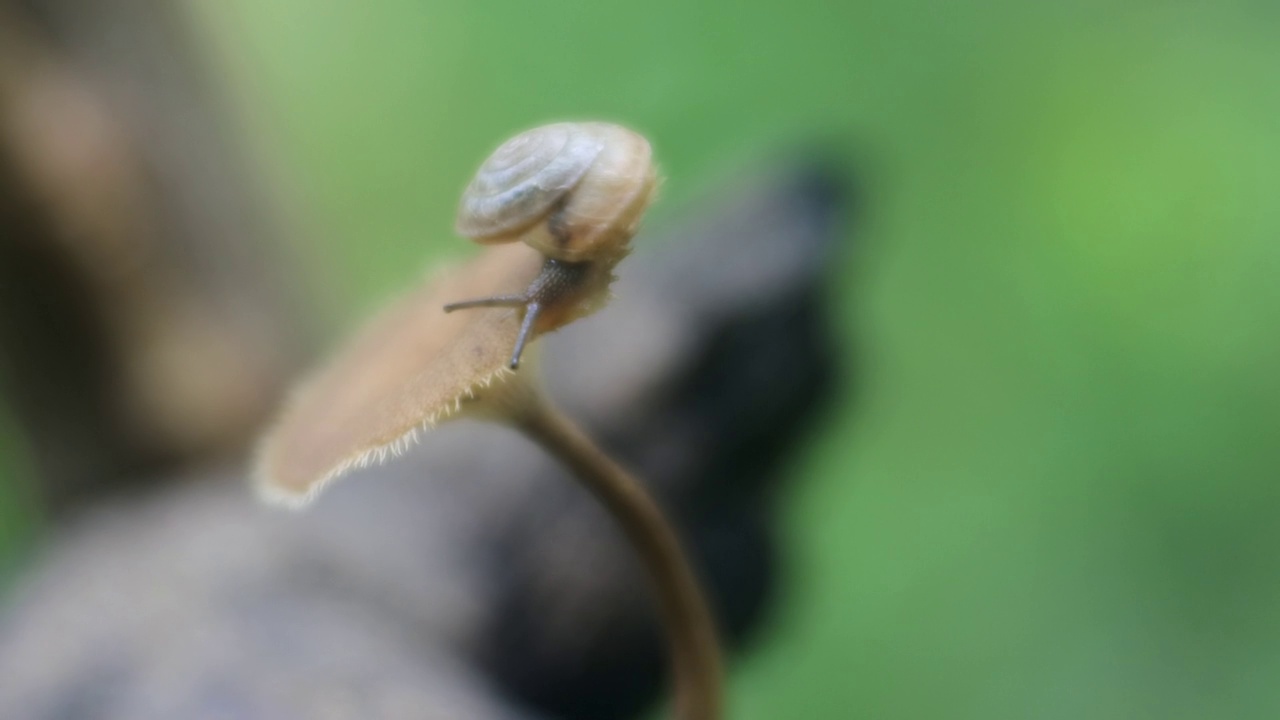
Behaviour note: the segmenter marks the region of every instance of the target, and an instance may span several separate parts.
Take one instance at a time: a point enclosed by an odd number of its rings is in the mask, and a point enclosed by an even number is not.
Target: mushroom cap
[[[486,401],[518,378],[507,366],[520,324],[519,310],[511,308],[478,308],[447,314],[441,309],[448,302],[464,298],[501,294],[527,286],[541,269],[544,259],[528,246],[518,243],[487,248],[472,262],[437,273],[435,278],[396,300],[365,326],[345,348],[296,389],[277,424],[269,431],[259,449],[255,480],[261,495],[269,500],[297,505],[308,501],[327,483],[351,470],[400,454],[414,443],[419,432],[458,414],[483,410]]]

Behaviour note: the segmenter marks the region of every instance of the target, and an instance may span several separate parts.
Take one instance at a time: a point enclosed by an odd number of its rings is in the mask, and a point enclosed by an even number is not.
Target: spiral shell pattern
[[[501,238],[519,232],[549,214],[561,199],[580,182],[604,147],[602,139],[577,123],[555,123],[530,130],[503,142],[483,164],[463,194],[455,226],[459,234],[480,241]]]

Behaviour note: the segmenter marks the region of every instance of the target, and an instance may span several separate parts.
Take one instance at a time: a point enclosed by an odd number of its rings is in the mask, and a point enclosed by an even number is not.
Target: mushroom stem
[[[675,717],[679,720],[719,720],[722,716],[722,678],[720,649],[715,626],[706,599],[675,533],[652,498],[632,476],[602,451],[573,421],[541,398],[525,406],[515,419],[514,426],[564,464],[591,491],[617,521],[638,553],[657,592],[660,615],[668,636],[672,657]]]

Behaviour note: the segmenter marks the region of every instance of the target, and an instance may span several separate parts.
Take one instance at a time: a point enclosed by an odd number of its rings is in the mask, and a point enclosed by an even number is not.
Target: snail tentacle
[[[528,294],[523,295],[507,295],[449,303],[444,306],[443,311],[447,313],[462,309],[486,307],[518,307],[526,305],[529,301]]]
[[[533,329],[542,309],[542,304],[535,301],[529,303],[525,309],[525,313],[509,366],[513,370],[518,369],[520,359],[527,341],[531,338]]]

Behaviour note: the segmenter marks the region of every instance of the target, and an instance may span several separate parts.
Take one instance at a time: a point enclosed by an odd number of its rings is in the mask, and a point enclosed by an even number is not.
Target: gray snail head
[[[482,244],[522,241],[551,259],[573,262],[620,258],[624,254],[656,187],[657,177],[649,141],[633,131],[607,122],[554,123],[521,133],[501,145],[482,165],[464,192],[456,220],[457,232]]]

